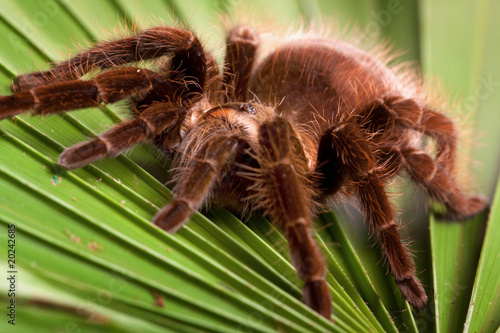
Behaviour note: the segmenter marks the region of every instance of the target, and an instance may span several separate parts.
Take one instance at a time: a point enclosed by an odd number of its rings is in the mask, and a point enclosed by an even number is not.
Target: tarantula
[[[389,179],[404,171],[434,199],[444,204],[451,215],[460,219],[476,214],[485,208],[486,201],[479,196],[467,197],[455,182],[454,161],[456,146],[456,130],[452,120],[428,106],[416,80],[406,80],[389,68],[384,60],[343,41],[311,36],[286,40],[263,56],[258,56],[262,36],[247,25],[233,27],[228,34],[224,69],[222,75],[215,61],[192,32],[179,27],[161,26],[152,28],[128,37],[99,44],[46,71],[16,76],[12,88],[15,94],[0,97],[0,119],[14,116],[26,110],[42,115],[110,103],[129,98],[133,118],[115,126],[94,139],[68,148],[59,157],[58,164],[65,169],[79,168],[102,158],[115,156],[144,140],[151,140],[163,151],[172,156],[176,183],[174,199],[155,215],[154,224],[173,234],[208,200],[222,206],[263,212],[282,228],[289,242],[292,260],[299,276],[304,281],[303,299],[308,306],[327,318],[331,318],[331,299],[322,256],[311,234],[313,215],[335,196],[357,194],[367,221],[382,249],[390,271],[405,298],[417,310],[425,307],[428,297],[416,275],[413,260],[400,240],[398,228],[385,186]],[[137,67],[131,67],[130,63],[167,57],[155,71]],[[435,157],[425,151],[424,139],[427,135],[435,142]],[[99,70],[96,76],[82,80],[82,76],[92,70]]]

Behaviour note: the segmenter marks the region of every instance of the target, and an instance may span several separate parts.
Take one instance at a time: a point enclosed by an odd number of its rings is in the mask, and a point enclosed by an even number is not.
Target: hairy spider
[[[303,299],[306,304],[326,318],[331,318],[331,300],[322,256],[311,235],[313,215],[335,196],[358,194],[365,217],[382,250],[390,271],[405,298],[417,310],[426,307],[427,297],[421,283],[415,275],[415,264],[400,238],[385,186],[389,179],[404,171],[433,198],[443,203],[452,217],[463,218],[476,214],[485,208],[487,202],[479,196],[467,197],[455,182],[454,160],[456,148],[456,128],[451,120],[430,107],[417,79],[402,75],[389,67],[383,57],[374,56],[346,42],[311,35],[285,40],[262,56],[257,57],[262,37],[248,25],[234,27],[228,34],[224,72],[220,75],[218,65],[193,33],[179,27],[159,26],[128,37],[99,44],[44,72],[35,72],[16,77],[12,87],[14,94],[0,97],[0,119],[14,116],[26,110],[43,115],[130,99],[134,117],[110,129],[96,138],[66,149],[59,157],[58,164],[65,169],[76,169],[105,157],[113,157],[144,140],[151,140],[163,151],[172,156],[176,183],[174,199],[155,215],[154,224],[173,234],[208,200],[222,206],[263,212],[282,228],[288,239],[294,265],[303,283]],[[156,71],[130,66],[134,62],[165,57],[169,60],[161,63]],[[432,138],[436,146],[434,158],[425,151],[425,136]],[[93,79],[81,80],[82,76],[94,69],[101,70]]]

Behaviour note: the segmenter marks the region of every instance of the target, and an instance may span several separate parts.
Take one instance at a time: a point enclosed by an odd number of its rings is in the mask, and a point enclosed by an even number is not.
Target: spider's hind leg
[[[414,100],[396,96],[389,96],[370,104],[361,114],[360,124],[369,132],[374,135],[374,140],[376,145],[378,172],[383,181],[406,169],[413,180],[418,184],[435,199],[445,205],[448,211],[445,217],[459,218],[463,219],[478,214],[487,207],[487,201],[481,196],[467,197],[457,184],[454,175],[454,161],[456,149],[456,129],[451,119],[435,111],[426,108],[422,108]],[[423,150],[411,144],[413,136],[418,134],[414,131],[418,131],[433,138],[436,142],[436,156],[435,160]]]
[[[376,161],[369,143],[356,124],[346,123],[333,127],[322,137],[318,154],[319,159],[316,164],[323,167],[316,170],[323,182],[318,185],[326,195],[335,193],[345,180],[352,180],[357,189],[365,217],[368,221],[371,231],[377,235],[377,240],[381,247],[391,273],[394,277],[396,283],[402,293],[411,305],[416,309],[423,309],[427,302],[427,297],[422,285],[415,274],[415,266],[407,248],[401,242],[398,231],[399,227],[395,221],[392,208],[382,181],[378,174]]]
[[[453,173],[454,169],[454,162],[456,151],[457,133],[456,128],[451,119],[436,111],[424,107],[423,119],[418,129],[435,140],[437,151],[436,162],[441,165],[444,170],[449,173]]]
[[[386,137],[388,133],[390,135],[394,128],[413,128],[421,123],[423,112],[419,105],[412,99],[407,98],[400,96],[385,96],[384,98],[378,99],[367,105],[361,113],[358,121],[361,126],[371,133]]]
[[[469,196],[465,195],[458,185],[452,173],[448,172],[445,166],[438,161],[434,161],[431,156],[424,151],[416,148],[403,146],[400,149],[392,147],[391,154],[397,157],[408,172],[414,182],[421,186],[431,197],[445,205],[447,213],[441,214],[443,218],[462,219],[467,219],[480,213],[488,207],[488,201],[482,196]]]

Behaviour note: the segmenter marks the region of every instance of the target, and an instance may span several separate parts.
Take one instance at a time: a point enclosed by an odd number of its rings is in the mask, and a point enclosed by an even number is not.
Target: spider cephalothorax
[[[117,125],[97,138],[65,149],[57,164],[67,169],[78,168],[102,158],[115,156],[144,140],[151,140],[162,150],[173,155],[176,185],[174,199],[157,213],[153,223],[172,234],[207,200],[220,205],[263,212],[282,228],[288,239],[294,264],[300,277],[304,281],[303,296],[306,304],[327,318],[332,315],[329,289],[324,279],[325,267],[322,257],[311,235],[312,218],[319,207],[337,194],[357,194],[367,221],[381,246],[390,271],[402,293],[414,308],[422,310],[428,299],[415,273],[414,263],[399,238],[398,227],[383,184],[403,170],[432,197],[445,205],[450,215],[461,218],[476,214],[486,206],[482,198],[464,196],[455,180],[453,164],[456,147],[456,131],[452,121],[429,106],[415,80],[404,79],[378,58],[342,41],[310,36],[285,41],[258,59],[257,52],[261,43],[259,34],[247,26],[239,26],[229,31],[223,75],[195,35],[182,28],[164,26],[150,29],[133,36],[100,44],[46,71],[17,76],[13,85],[14,95],[0,97],[0,120],[31,109],[36,114],[49,114],[131,98],[135,118]],[[134,62],[165,57],[171,57],[157,71],[127,66]],[[431,157],[424,149],[423,136],[431,137],[436,143],[435,156]],[[91,70],[102,70],[93,79],[83,80],[79,78]]]

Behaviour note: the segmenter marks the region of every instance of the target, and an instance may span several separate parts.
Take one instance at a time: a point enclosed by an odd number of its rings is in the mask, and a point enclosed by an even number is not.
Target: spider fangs
[[[153,223],[172,234],[208,199],[218,205],[263,212],[282,228],[288,239],[294,266],[304,283],[303,298],[306,304],[326,318],[331,318],[331,301],[329,289],[324,279],[325,267],[321,254],[311,235],[312,221],[315,212],[330,198],[357,193],[366,219],[380,246],[390,271],[403,295],[415,309],[425,308],[427,297],[421,283],[415,275],[415,265],[399,238],[398,227],[384,185],[388,179],[404,171],[433,198],[445,205],[450,215],[463,219],[485,209],[486,201],[479,196],[467,197],[455,182],[454,161],[456,146],[456,129],[451,120],[429,106],[417,82],[388,68],[383,60],[343,41],[310,36],[287,41],[269,51],[268,56],[257,58],[257,52],[261,43],[259,34],[246,25],[234,28],[228,33],[224,74],[220,74],[213,58],[203,47],[196,36],[183,28],[159,26],[136,35],[99,44],[44,72],[36,72],[16,77],[12,88],[15,94],[0,97],[0,119],[14,116],[26,110],[43,115],[119,101],[130,97],[134,118],[117,125],[96,138],[66,149],[59,158],[58,164],[67,169],[78,168],[102,158],[115,156],[144,140],[152,140],[161,150],[172,155],[176,181],[175,198],[157,213]],[[141,60],[149,60],[170,55],[170,60],[154,71],[126,65]],[[424,149],[423,136],[433,138],[436,146],[435,156],[431,157]],[[81,76],[93,69],[103,70],[91,80],[80,80]],[[253,96],[259,103],[248,102]]]

